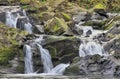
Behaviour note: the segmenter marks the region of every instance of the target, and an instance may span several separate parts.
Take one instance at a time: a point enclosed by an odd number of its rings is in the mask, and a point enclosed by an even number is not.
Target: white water
[[[38,45],[41,56],[41,58],[43,65],[44,69],[44,73],[48,73],[53,67],[53,66],[52,62],[51,57],[48,50],[43,48],[41,45],[37,44]]]
[[[8,11],[6,13],[6,25],[10,26],[11,27],[16,28],[16,26],[19,15],[18,13],[16,14],[12,14],[12,12]]]
[[[43,73],[40,75],[63,75],[63,73],[65,70],[70,64],[60,64],[58,65],[52,69],[52,70],[47,73]]]
[[[25,30],[29,32],[31,35],[32,31],[32,26],[29,22],[24,24]]]
[[[33,68],[32,55],[31,47],[29,45],[25,45],[23,49],[23,50],[25,54],[24,60],[25,64],[25,74],[29,74],[33,73]]]
[[[40,52],[41,56],[41,60],[43,64],[44,72],[40,74],[43,75],[62,75],[65,70],[69,65],[70,64],[60,64],[55,67],[53,67],[53,62],[52,64],[51,56],[48,50],[42,47],[41,42],[42,40],[43,42],[43,36],[41,36],[35,40],[36,43]]]
[[[10,11],[6,11],[6,25],[11,27],[16,28],[17,26],[17,20],[21,17],[19,13],[15,12],[17,13]],[[29,18],[28,18],[26,13],[24,9],[23,12],[23,16],[25,16],[27,18],[28,22],[23,24],[25,25],[21,27],[24,27],[24,30],[28,31],[31,35],[32,31],[32,27],[33,27],[31,23],[29,22]]]
[[[88,41],[90,42],[85,43],[87,42],[83,42],[79,47],[79,55],[80,57],[84,57],[88,55],[93,55],[97,54],[102,55],[100,56],[106,55],[106,54],[102,46],[98,43],[93,41]]]

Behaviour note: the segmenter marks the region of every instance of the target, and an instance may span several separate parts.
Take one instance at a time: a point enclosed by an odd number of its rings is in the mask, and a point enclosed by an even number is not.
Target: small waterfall
[[[22,10],[22,14],[18,12],[6,11],[6,23],[5,24],[7,25],[14,28],[18,28],[22,30],[25,30],[28,31],[31,34],[32,33],[32,28],[33,28],[32,24],[30,23],[29,19],[26,13],[25,10]],[[22,20],[23,22],[19,22],[23,24],[19,24],[18,22],[20,21],[18,21],[18,19]],[[21,19],[21,17],[24,17],[24,19]],[[17,23],[18,23],[18,26]],[[26,20],[25,19],[26,19]],[[25,21],[24,20],[25,20]],[[22,29],[21,28],[22,28]]]
[[[65,70],[69,65],[70,64],[60,64],[53,68],[53,64],[51,58],[51,56],[48,50],[42,47],[41,42],[43,40],[43,36],[42,36],[34,41],[36,42],[36,43],[40,52],[41,56],[42,64],[43,62],[44,73],[40,74],[43,75],[62,75]]]
[[[52,62],[51,57],[48,50],[43,48],[41,45],[37,44],[38,45],[41,56],[41,59],[43,63],[44,69],[44,73],[48,73],[53,67],[53,66]]]
[[[79,46],[79,55],[80,57],[84,57],[88,55],[93,55],[98,54],[102,56],[105,55],[105,52],[102,46],[98,43],[91,41],[87,42],[88,43],[84,42]]]
[[[33,67],[32,56],[31,47],[29,45],[25,45],[23,49],[23,50],[25,54],[24,60],[25,62],[25,73],[28,74],[33,73]]]
[[[19,15],[18,13],[16,14],[11,13],[13,12],[7,11],[6,14],[6,25],[10,26],[11,27],[16,28],[16,26]]]
[[[24,24],[25,30],[29,32],[31,35],[32,31],[32,26],[29,22]]]

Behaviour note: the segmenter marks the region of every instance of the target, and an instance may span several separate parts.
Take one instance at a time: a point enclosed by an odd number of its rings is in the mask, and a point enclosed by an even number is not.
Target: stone
[[[62,19],[56,17],[51,19],[47,22],[47,23],[45,27],[45,33],[51,35],[60,35],[67,31],[68,27],[65,21]]]
[[[82,12],[78,13],[78,14],[73,16],[73,21],[76,23],[78,23],[82,21],[87,21],[91,19],[91,14],[87,12]]]
[[[69,73],[73,75],[84,75],[88,76],[92,75],[96,75],[111,76],[111,77],[115,76],[115,73],[117,73],[117,76],[119,72],[116,70],[116,67],[120,66],[117,64],[113,61],[112,61],[110,57],[107,58],[99,56],[100,55],[95,55],[93,56],[87,56],[83,58],[82,58],[76,63],[73,62],[68,68],[68,70],[66,70],[66,73]],[[69,68],[74,68],[75,67],[78,69],[75,71],[69,70]],[[70,72],[67,72],[68,71]]]

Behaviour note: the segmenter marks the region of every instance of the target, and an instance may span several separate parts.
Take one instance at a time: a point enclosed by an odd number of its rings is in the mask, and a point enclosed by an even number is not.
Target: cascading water
[[[79,55],[80,57],[84,57],[88,55],[93,55],[98,54],[102,56],[105,55],[105,52],[102,46],[98,43],[91,41],[90,42],[86,42],[88,43],[84,42],[82,43],[79,48]]]
[[[16,14],[11,13],[13,12],[7,11],[6,14],[6,25],[10,26],[11,27],[16,28],[16,26],[19,15],[18,13]]]
[[[42,47],[41,43],[43,40],[43,36],[41,36],[33,41],[36,41],[32,44],[35,44],[32,46],[37,45],[41,56],[41,60],[43,64],[44,72],[39,75],[62,75],[65,70],[70,64],[60,64],[55,67],[53,67],[53,62],[52,64],[51,56],[48,50]],[[30,73],[35,74],[37,73],[34,73],[33,69],[32,54],[31,47],[29,45],[25,45],[23,49],[23,50],[25,53],[25,59],[24,57],[25,65],[25,73],[28,74],[32,74]]]
[[[22,10],[22,16],[19,12],[9,11],[10,10],[6,11],[6,25],[7,25],[14,28],[19,28],[19,29],[28,31],[31,35],[32,32],[32,29],[33,27],[29,20],[29,19],[25,11],[26,10]],[[23,26],[17,26],[18,20],[19,19],[21,18],[22,17],[28,18],[27,19],[26,18],[27,22],[21,22],[24,24],[18,24]],[[21,29],[22,28],[24,29]]]
[[[25,72],[26,74],[30,74],[33,73],[33,68],[32,55],[31,47],[29,45],[25,45],[23,49],[23,50],[25,54],[24,60],[25,64]]]
[[[42,46],[38,44],[39,50],[41,55],[41,59],[43,63],[44,71],[44,73],[48,73],[53,67],[53,66],[52,62],[51,57],[48,50],[43,48]]]
[[[53,68],[53,64],[51,58],[51,56],[48,50],[43,48],[41,44],[40,46],[42,39],[43,41],[43,37],[41,35],[41,37],[35,40],[39,49],[41,55],[41,59],[43,64],[44,69],[44,73],[40,74],[43,75],[62,75],[65,70],[69,65],[70,64],[60,64]]]

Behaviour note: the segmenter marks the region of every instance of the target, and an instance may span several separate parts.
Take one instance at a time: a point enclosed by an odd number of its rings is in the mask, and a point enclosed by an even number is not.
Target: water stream
[[[25,11],[25,10],[20,11],[22,12],[22,16],[21,13],[8,10],[7,12],[6,10],[6,24],[5,22],[6,25],[14,28],[18,28],[22,30],[25,30],[28,31],[31,35],[33,28],[32,24],[31,24],[29,19]],[[23,25],[21,26],[17,26],[18,20],[19,19],[21,19],[21,17],[24,17],[23,21],[20,23],[23,23],[18,25]],[[24,21],[26,18],[26,22]],[[23,29],[21,29],[21,28],[22,28]]]
[[[63,73],[65,70],[70,64],[62,64],[64,63],[58,64],[58,65],[54,67],[52,61],[51,56],[48,50],[44,48],[43,47],[41,44],[42,40],[43,42],[43,38],[41,35],[40,37],[36,39],[34,45],[35,43],[38,47],[41,58],[42,64],[43,62],[43,66],[44,72],[43,73],[39,73],[37,74],[44,75],[63,75]],[[25,74],[36,74],[38,73],[34,73],[33,69],[33,65],[32,62],[33,64],[32,58],[32,54],[31,47],[29,45],[25,45],[23,49],[23,50],[25,53],[25,60],[24,58],[25,64]]]
[[[25,54],[24,60],[25,64],[25,74],[29,74],[33,73],[33,64],[32,59],[33,61],[32,57],[33,55],[32,54],[31,47],[29,45],[25,45],[23,49],[23,50]]]

